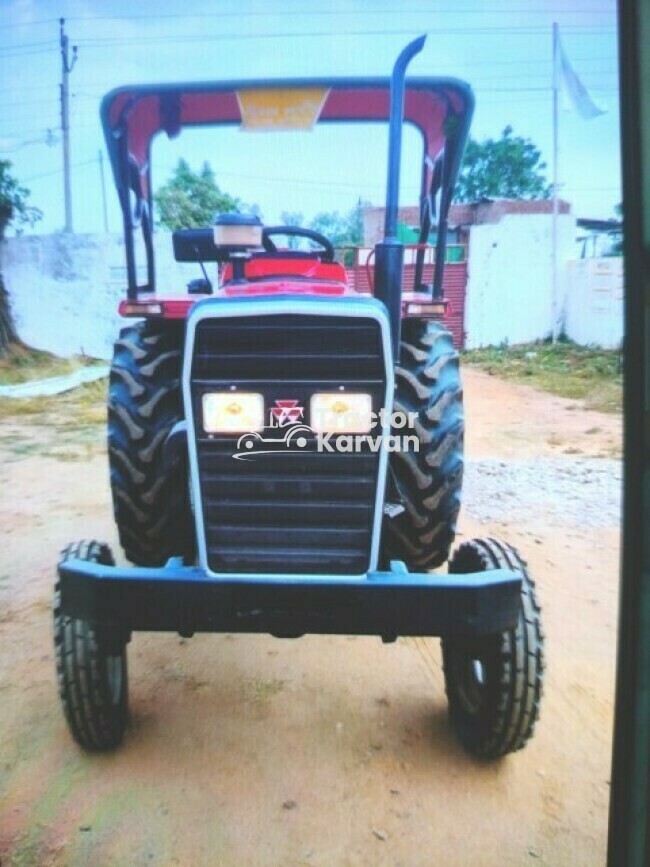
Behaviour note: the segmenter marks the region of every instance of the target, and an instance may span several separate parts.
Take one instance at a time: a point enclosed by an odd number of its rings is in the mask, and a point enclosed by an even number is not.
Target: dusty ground
[[[78,461],[69,431],[39,430],[5,421],[0,427],[0,519],[4,537],[0,558],[0,856],[2,867],[29,865],[138,867],[142,865],[424,865],[598,865],[605,861],[618,573],[618,527],[580,527],[580,516],[563,528],[540,490],[540,507],[505,526],[473,522],[469,506],[461,527],[463,535],[498,533],[522,549],[537,580],[546,622],[548,670],[540,725],[528,749],[495,764],[481,765],[464,755],[449,731],[437,640],[406,640],[384,647],[378,639],[310,637],[295,641],[239,636],[200,636],[186,642],[173,635],[136,635],[130,648],[132,725],[121,751],[97,758],[80,753],[67,733],[56,696],[50,625],[50,593],[58,550],[71,539],[94,536],[113,543],[105,460],[96,434],[87,430]],[[620,435],[617,418],[583,411],[575,402],[551,397],[474,372],[466,373],[469,458],[514,461],[531,458],[616,457]]]

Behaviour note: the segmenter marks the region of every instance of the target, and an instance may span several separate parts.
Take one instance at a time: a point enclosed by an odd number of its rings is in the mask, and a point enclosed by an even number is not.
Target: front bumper
[[[278,576],[277,582],[254,577],[238,581],[209,578],[202,569],[171,560],[163,568],[119,567],[72,559],[59,564],[62,614],[86,620],[99,627],[113,627],[126,631],[176,631],[185,636],[197,632],[269,633],[282,637],[294,637],[306,633],[376,635],[389,642],[400,636],[482,636],[515,627],[520,607],[521,578],[517,572],[498,570],[469,574],[409,573],[401,563],[391,563],[391,571],[373,572],[361,579],[333,578],[314,580]]]

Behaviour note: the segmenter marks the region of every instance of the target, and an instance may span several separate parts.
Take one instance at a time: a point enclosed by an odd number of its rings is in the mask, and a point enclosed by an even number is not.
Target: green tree
[[[37,208],[26,204],[31,191],[19,184],[15,177],[11,173],[11,162],[4,160],[0,160],[0,241],[4,240],[7,228],[14,225],[18,232],[23,225],[33,225],[42,218],[42,212]],[[1,271],[0,274],[0,357],[5,356],[12,343],[19,342],[12,319],[8,294],[5,288]]]
[[[310,223],[310,228],[324,235],[336,246],[360,246],[363,241],[363,209],[368,203],[359,198],[357,205],[346,214],[342,215],[337,211],[318,213]]]
[[[338,211],[330,212],[318,212],[309,224],[309,228],[323,235],[329,239],[335,247],[339,247],[347,244],[350,232],[350,228],[349,223],[345,215],[341,215]]]
[[[335,247],[349,247],[362,245],[363,239],[363,209],[368,203],[359,198],[358,205],[346,214],[335,211],[317,213],[306,227],[323,235],[330,240]],[[282,211],[281,216],[282,225],[301,227],[305,226],[304,214],[300,212]],[[300,245],[300,239],[290,236],[288,241],[290,249],[297,249]]]
[[[350,211],[349,216],[350,235],[353,245],[358,246],[363,245],[364,225],[363,217],[365,208],[370,206],[370,202],[359,197],[356,207]]]
[[[547,164],[541,161],[541,153],[530,139],[513,135],[512,126],[506,126],[499,139],[487,139],[481,142],[469,139],[462,163],[454,197],[456,202],[470,202],[485,198],[530,199],[551,197],[551,188],[544,174]]]
[[[242,204],[240,200],[222,191],[216,182],[215,173],[206,161],[198,172],[194,172],[184,159],[180,159],[169,181],[159,188],[154,198],[160,224],[171,230],[206,227],[213,223],[215,214],[246,210],[255,210]]]

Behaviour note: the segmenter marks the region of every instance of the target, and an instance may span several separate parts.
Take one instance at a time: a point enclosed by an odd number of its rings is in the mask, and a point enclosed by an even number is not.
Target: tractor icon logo
[[[304,416],[304,408],[298,405],[298,400],[286,399],[276,399],[275,406],[270,409],[269,427],[273,428],[290,426],[300,421]]]
[[[237,450],[232,457],[237,460],[244,460],[253,459],[262,455],[305,451],[314,432],[307,424],[290,424],[289,426],[283,425],[286,429],[281,437],[264,437],[258,432],[245,433],[237,440]]]
[[[270,407],[269,414],[269,423],[265,430],[273,431],[271,436],[263,436],[258,432],[245,433],[237,440],[237,450],[232,456],[237,460],[243,460],[252,459],[261,455],[269,455],[275,453],[297,452],[305,450],[313,436],[313,430],[304,423],[304,409],[296,399],[276,399],[274,406]]]

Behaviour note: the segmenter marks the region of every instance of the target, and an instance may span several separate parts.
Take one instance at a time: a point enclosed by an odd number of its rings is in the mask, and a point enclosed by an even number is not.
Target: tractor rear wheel
[[[418,440],[418,450],[397,451],[390,453],[390,472],[404,511],[396,516],[385,518],[385,560],[402,560],[411,568],[420,570],[434,568],[445,562],[454,539],[460,500],[463,466],[463,407],[458,354],[453,346],[451,334],[440,324],[418,320],[404,320],[402,330],[401,359],[395,370],[396,380],[394,412],[416,413],[415,426],[393,431],[400,435],[415,435]]]
[[[183,418],[180,378],[181,372],[182,324],[146,321],[123,329],[115,345],[110,375],[108,409],[108,444],[111,486],[115,519],[121,544],[127,557],[132,563],[143,566],[161,566],[172,556],[187,556],[193,546],[190,528],[186,465],[183,455],[173,452],[167,465],[165,457],[165,442],[174,425]]]
[[[126,634],[99,634],[88,621],[61,615],[60,586],[57,581],[54,596],[54,639],[58,685],[64,712],[72,736],[85,750],[102,751],[115,748],[121,743],[128,720],[128,687]],[[62,562],[71,559],[79,559],[111,566],[115,562],[108,546],[92,541],[69,545],[62,553]]]
[[[532,736],[539,713],[544,665],[540,609],[535,596],[534,583],[527,572],[526,565],[513,547],[493,539],[477,539],[462,543],[449,562],[449,572],[462,574],[498,569],[510,569],[520,572],[522,580],[520,611],[516,628],[480,639],[442,638],[443,664],[451,724],[463,746],[471,753],[483,759],[493,759],[521,749]]]

